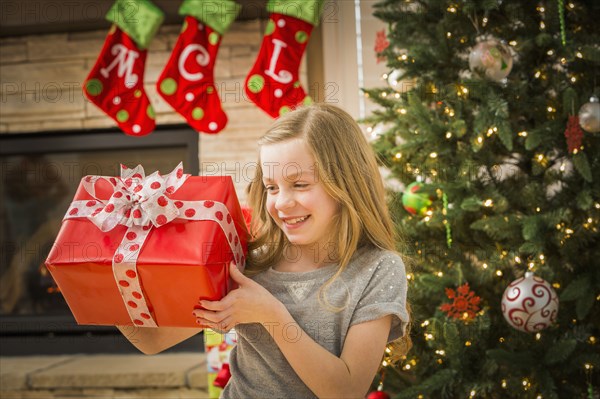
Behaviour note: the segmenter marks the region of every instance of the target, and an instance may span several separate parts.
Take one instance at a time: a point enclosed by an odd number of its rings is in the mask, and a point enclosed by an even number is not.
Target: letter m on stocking
[[[130,88],[134,87],[139,80],[138,75],[133,72],[133,68],[135,64],[136,59],[138,59],[140,55],[138,52],[128,48],[121,44],[117,44],[112,47],[111,52],[115,57],[108,67],[100,69],[100,74],[108,80],[111,70],[118,66],[117,71],[117,75],[121,80],[125,76],[124,82],[125,87]]]

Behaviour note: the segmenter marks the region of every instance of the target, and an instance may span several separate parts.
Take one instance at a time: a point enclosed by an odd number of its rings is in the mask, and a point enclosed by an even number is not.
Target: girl
[[[395,252],[394,227],[385,204],[384,189],[373,152],[356,123],[349,114],[334,106],[322,104],[298,109],[280,117],[260,141],[259,167],[247,193],[253,210],[252,239],[245,275],[232,265],[230,274],[239,286],[220,301],[200,301],[201,308],[192,311],[200,327],[228,331],[235,327],[239,341],[230,356],[231,379],[221,394],[224,399],[257,398],[364,398],[377,371],[387,343],[404,336],[409,319],[406,303],[407,281],[403,262]],[[168,328],[140,329],[135,345],[146,353],[155,353],[192,335],[200,330]]]

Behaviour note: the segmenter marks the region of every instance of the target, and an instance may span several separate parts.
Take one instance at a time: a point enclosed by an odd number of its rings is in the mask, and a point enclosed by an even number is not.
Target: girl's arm
[[[320,398],[364,398],[381,362],[391,326],[392,319],[390,315],[375,320],[357,324],[350,328],[340,357],[335,356],[320,345],[302,330],[282,303],[258,283],[245,276],[233,265],[230,269],[230,276],[239,284],[239,288],[232,291],[222,301],[199,301],[202,308],[193,311],[202,327],[215,328],[226,331],[238,324],[258,322],[264,325],[294,370],[306,385]],[[294,331],[293,339],[287,339],[285,331]],[[290,329],[291,324],[296,328]]]
[[[159,327],[155,328],[128,326],[117,326],[123,335],[138,349],[145,354],[150,355],[159,353],[199,333],[203,329],[193,328],[171,327]]]
[[[335,356],[312,339],[305,331],[301,330],[285,307],[275,324],[271,325],[269,332],[292,367],[305,384],[320,398],[364,398],[376,374],[382,359],[390,330],[392,319],[390,315],[371,321],[354,325],[350,328],[340,357]],[[293,341],[286,338],[284,331],[289,331],[287,326],[295,324]],[[298,340],[298,330],[301,331]]]

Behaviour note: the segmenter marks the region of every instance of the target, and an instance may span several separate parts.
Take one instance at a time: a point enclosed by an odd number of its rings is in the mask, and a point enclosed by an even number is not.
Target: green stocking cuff
[[[184,0],[179,10],[179,14],[192,16],[222,35],[226,32],[230,25],[234,21],[241,10],[241,6],[232,0]]]
[[[269,0],[266,7],[270,13],[276,13],[291,16],[307,22],[314,26],[318,25],[322,13],[324,2],[326,0]]]
[[[131,37],[141,49],[146,49],[155,35],[164,18],[164,13],[149,0],[116,0],[106,16],[106,19],[112,22]]]

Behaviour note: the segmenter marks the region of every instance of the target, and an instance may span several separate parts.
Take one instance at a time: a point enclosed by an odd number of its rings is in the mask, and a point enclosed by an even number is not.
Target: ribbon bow
[[[164,177],[157,171],[146,177],[142,165],[131,169],[121,164],[121,179],[108,179],[114,190],[109,200],[101,208],[97,208],[88,218],[102,231],[110,231],[119,224],[129,226],[147,226],[151,224],[158,227],[171,221],[179,216],[179,210],[169,195],[175,192],[185,181],[191,175],[183,173],[183,166],[180,162],[175,169]],[[84,180],[84,187],[89,194],[96,198],[95,189],[95,184],[98,179],[105,179],[100,176],[87,176]]]

